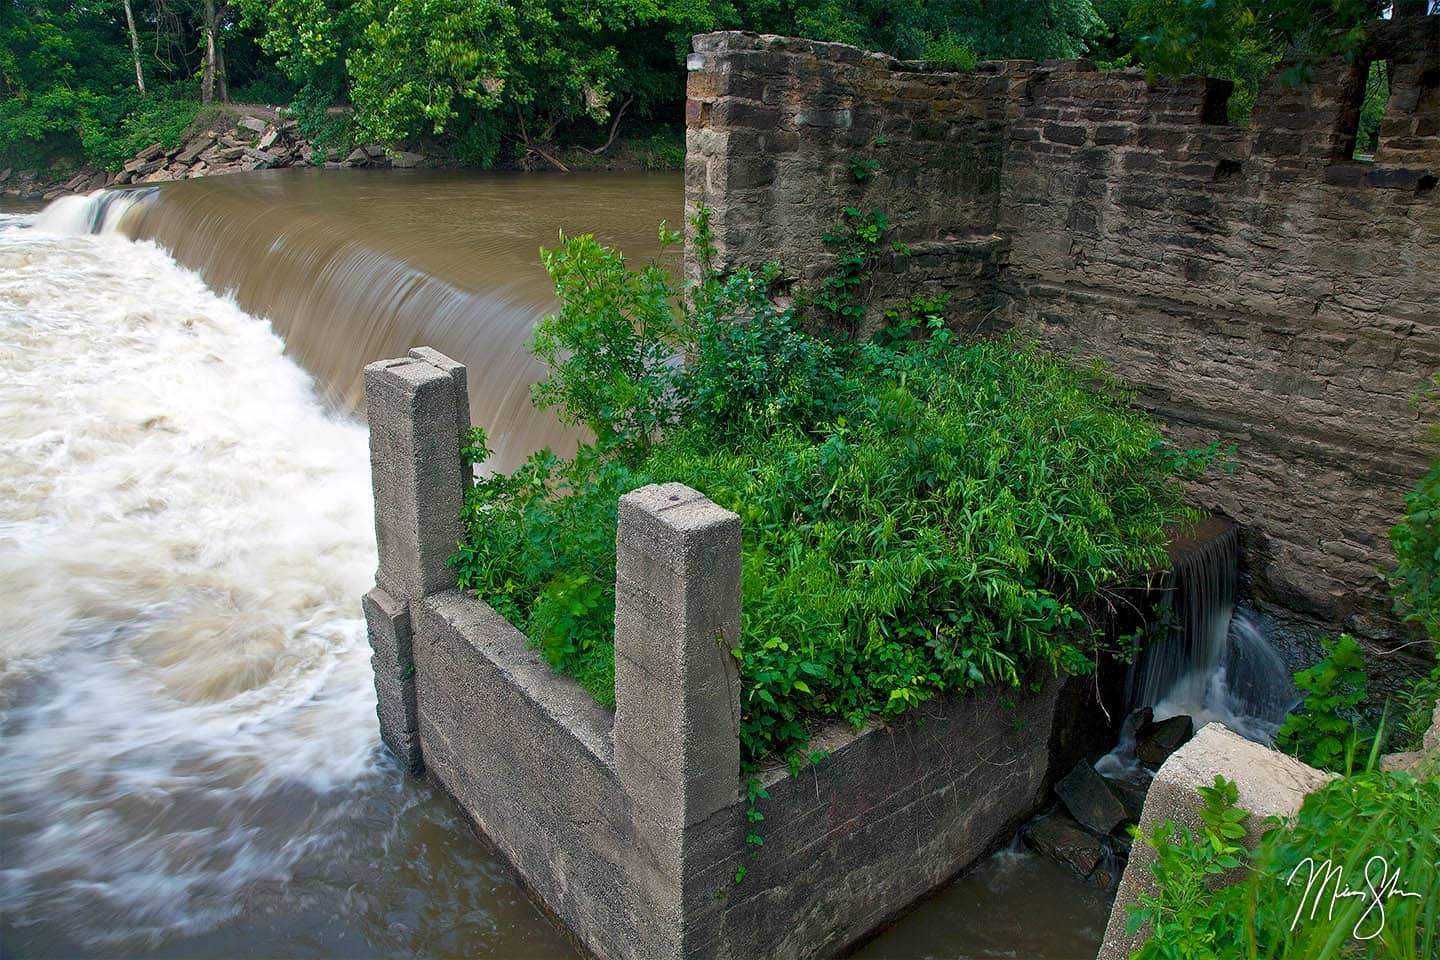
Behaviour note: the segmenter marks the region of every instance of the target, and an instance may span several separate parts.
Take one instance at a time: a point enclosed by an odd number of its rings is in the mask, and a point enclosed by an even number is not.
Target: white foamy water
[[[330,415],[316,402],[309,376],[286,357],[269,326],[213,293],[153,244],[72,232],[96,223],[93,201],[66,201],[35,218],[0,217],[0,810],[0,912],[19,928],[31,922],[61,923],[75,942],[93,944],[211,926],[238,908],[233,895],[260,881],[284,881],[300,861],[336,839],[330,795],[372,773],[379,759],[368,653],[357,599],[370,583],[375,561],[364,426]]]

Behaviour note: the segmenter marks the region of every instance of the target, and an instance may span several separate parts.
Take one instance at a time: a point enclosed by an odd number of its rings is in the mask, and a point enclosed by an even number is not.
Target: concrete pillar
[[[678,858],[680,833],[734,803],[739,791],[739,666],[729,651],[739,643],[741,600],[741,528],[739,517],[680,483],[642,487],[620,499],[617,536],[617,583],[615,617],[615,760],[622,785],[634,804],[634,813],[659,837],[677,840],[669,850]],[[678,859],[662,866],[679,870]]]
[[[418,734],[410,604],[430,594],[455,587],[455,576],[447,563],[462,535],[460,516],[463,491],[470,479],[459,452],[469,426],[465,367],[429,348],[416,348],[405,358],[375,362],[364,369],[379,563],[375,587],[362,601],[370,637],[382,740],[405,766],[417,774],[423,765]]]

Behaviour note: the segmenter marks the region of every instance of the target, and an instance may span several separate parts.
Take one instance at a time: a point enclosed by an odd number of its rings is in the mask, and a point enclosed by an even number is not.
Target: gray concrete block
[[[362,597],[362,606],[367,624],[367,632],[372,649],[372,669],[377,697],[377,713],[383,742],[408,770],[417,774],[423,769],[418,728],[410,615],[408,605],[396,600],[377,586]]]
[[[376,587],[362,596],[362,609],[367,622],[368,632],[373,652],[373,661],[377,670],[398,678],[412,668],[413,656],[410,618],[408,604],[398,601],[380,587]]]
[[[620,498],[617,544],[615,759],[624,785],[639,814],[664,831],[679,831],[734,803],[739,793],[739,680],[737,663],[728,651],[740,641],[740,519],[681,483],[647,486]]]
[[[1209,723],[1160,767],[1150,787],[1139,827],[1143,834],[1168,819],[1199,832],[1204,826],[1199,814],[1205,804],[1196,789],[1212,785],[1217,774],[1237,784],[1238,806],[1250,814],[1244,824],[1248,834],[1242,843],[1247,846],[1257,845],[1267,816],[1294,816],[1306,795],[1336,777],[1278,752],[1240,737],[1219,723]],[[1145,843],[1136,843],[1126,865],[1097,960],[1124,960],[1150,937],[1148,925],[1130,936],[1125,933],[1129,907],[1142,895],[1153,895],[1155,887],[1151,866],[1155,863],[1154,851]]]
[[[460,425],[468,422],[463,371],[419,357],[371,363],[365,370],[377,542],[380,560],[376,581],[398,600],[412,600],[454,585],[454,576],[447,564],[461,537],[460,513],[462,492],[468,480],[460,458]]]

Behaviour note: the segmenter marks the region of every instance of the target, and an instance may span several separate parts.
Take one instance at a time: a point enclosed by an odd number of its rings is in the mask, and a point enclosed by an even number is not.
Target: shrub
[[[1339,639],[1327,644],[1325,656],[1312,667],[1294,674],[1295,687],[1305,694],[1300,708],[1288,714],[1277,734],[1276,747],[1317,768],[1334,771],[1349,770],[1358,751],[1364,750],[1372,738],[1358,727],[1358,710],[1367,697],[1368,680],[1362,651],[1353,637],[1343,634]]]
[[[466,498],[466,539],[454,559],[460,584],[490,602],[602,701],[612,702],[615,500],[626,491],[650,482],[684,481],[742,517],[744,616],[740,646],[743,750],[750,761],[771,754],[797,761],[812,725],[837,718],[858,725],[876,717],[892,717],[943,691],[1026,682],[1035,666],[1084,671],[1104,631],[1104,592],[1164,562],[1164,523],[1188,515],[1174,477],[1208,458],[1174,451],[1114,382],[1009,341],[962,345],[931,316],[922,337],[887,335],[865,345],[811,335],[768,297],[765,272],[708,277],[681,303],[659,267],[628,270],[619,254],[581,236],[544,255],[563,305],[537,329],[536,350],[552,371],[535,396],[597,434],[570,462],[542,452],[512,474],[482,479]],[[483,458],[483,434],[470,455]]]
[[[1440,643],[1440,459],[1437,459],[1429,471],[1406,498],[1404,519],[1391,530],[1390,538],[1397,556],[1397,566],[1390,578],[1391,589],[1396,598],[1396,607],[1406,621],[1419,624],[1433,642]]]

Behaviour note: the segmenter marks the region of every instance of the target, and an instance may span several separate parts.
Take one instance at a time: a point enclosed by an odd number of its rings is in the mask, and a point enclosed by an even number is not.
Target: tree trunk
[[[223,42],[223,22],[230,10],[228,5],[222,8],[217,17],[216,30],[219,34],[215,41],[215,70],[218,82],[220,100],[225,103],[229,103],[228,83]]]
[[[202,76],[201,103],[206,105],[213,103],[216,68],[216,51],[217,45],[215,33],[216,19],[216,12],[214,0],[204,0],[204,22],[202,29],[205,41],[205,51]]]
[[[131,48],[138,91],[143,95],[145,91],[145,84],[138,49],[138,37],[132,12],[130,0],[123,0],[123,4]]]

